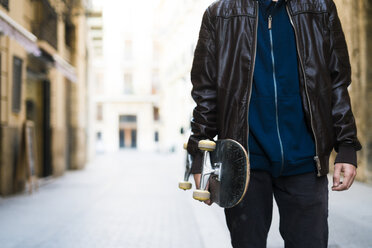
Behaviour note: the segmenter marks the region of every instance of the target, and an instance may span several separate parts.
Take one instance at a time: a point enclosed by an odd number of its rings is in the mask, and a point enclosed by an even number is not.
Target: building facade
[[[190,72],[195,48],[198,37],[202,16],[204,11],[211,2],[210,0],[171,1],[172,0],[160,0],[157,5],[155,11],[155,28],[157,31],[154,38],[158,47],[159,79],[160,103],[159,101],[161,123],[159,135],[160,135],[160,146],[162,151],[183,151],[182,143],[187,142],[190,132],[190,121],[195,104],[191,97],[191,86]]]
[[[89,17],[90,46],[97,49],[95,54],[90,58],[90,65],[91,75],[90,79],[92,99],[90,104],[91,110],[91,123],[89,147],[92,157],[97,152],[114,152],[123,149],[136,149],[142,151],[151,151],[157,149],[158,144],[157,140],[159,123],[158,111],[159,97],[155,84],[157,75],[157,65],[154,61],[153,36],[154,31],[152,21],[153,11],[152,2],[148,1],[145,5],[141,2],[129,1],[105,1],[105,4],[92,11],[94,14]],[[146,16],[142,21],[135,17],[136,13]]]
[[[90,80],[92,100],[90,105],[91,111],[90,123],[95,123],[89,134],[90,154],[92,158],[96,152],[110,152],[122,149],[136,149],[144,151],[150,151],[171,152],[182,149],[182,145],[187,139],[193,103],[191,98],[190,69],[203,11],[211,1],[179,1],[160,0],[143,3],[137,3],[132,1],[110,2],[96,1],[98,7],[92,12],[102,13],[93,15],[89,18],[90,42],[92,48],[99,48],[99,54],[91,58],[90,67],[92,72]],[[147,18],[138,19],[135,13],[140,13]]]
[[[24,131],[25,121],[33,122],[36,137],[34,141],[35,153],[34,173],[38,177],[60,176],[67,169],[78,169],[84,167],[85,162],[86,136],[85,130],[86,122],[86,99],[86,72],[85,1],[66,1],[30,0],[18,1],[0,1],[0,23],[1,89],[0,114],[1,118],[0,139],[1,143],[0,152],[0,195],[7,195],[23,190],[25,186],[26,172],[25,138]]]

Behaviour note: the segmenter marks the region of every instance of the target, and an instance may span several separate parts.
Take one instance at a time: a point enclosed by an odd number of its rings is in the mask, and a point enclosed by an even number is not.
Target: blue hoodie
[[[300,174],[316,170],[314,158],[315,154],[315,145],[312,134],[305,121],[299,87],[299,78],[295,34],[286,10],[286,4],[284,0],[280,0],[276,3],[269,0],[259,0],[259,12],[256,61],[255,65],[249,114],[249,122],[250,128],[249,143],[250,161],[252,169],[269,171],[274,177]]]

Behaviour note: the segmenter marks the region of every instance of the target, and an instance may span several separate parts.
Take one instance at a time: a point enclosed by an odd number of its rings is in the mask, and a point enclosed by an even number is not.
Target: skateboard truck
[[[212,165],[210,161],[210,152],[214,151],[216,147],[216,143],[212,141],[208,140],[201,140],[198,145],[199,149],[203,151],[203,161],[201,177],[200,182],[200,189],[196,189],[193,193],[193,198],[197,200],[202,201],[209,200],[210,198],[210,193],[211,192],[207,191],[207,186],[210,176],[213,175],[217,176],[217,180],[220,180],[222,165],[221,163],[215,163]]]
[[[199,141],[198,146],[202,153],[202,168],[200,176],[200,185],[197,181],[198,188],[193,191],[193,198],[200,201],[205,201],[209,204],[215,203],[223,208],[230,208],[235,206],[241,202],[247,190],[250,176],[249,161],[248,155],[244,147],[237,141],[230,139],[220,139],[216,141],[210,140],[203,140]],[[187,154],[186,161],[186,169],[184,181],[179,183],[179,187],[186,190],[191,188],[191,183],[188,181],[191,174],[191,167],[192,157]],[[187,146],[185,143],[184,147],[186,150]]]
[[[192,159],[191,155],[187,153],[186,160],[186,165],[184,177],[184,181],[179,182],[179,188],[184,190],[188,190],[192,188],[192,184],[189,182],[189,178],[191,174],[191,169]],[[183,149],[187,150],[187,143],[184,143]]]

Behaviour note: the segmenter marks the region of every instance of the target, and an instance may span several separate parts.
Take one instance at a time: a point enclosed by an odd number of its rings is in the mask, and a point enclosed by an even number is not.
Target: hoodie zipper
[[[247,105],[247,124],[248,128],[247,137],[247,147],[248,159],[250,154],[249,149],[249,131],[250,133],[249,126],[249,111],[251,98],[252,92],[253,77],[255,65],[256,56],[257,48],[257,38],[258,22],[259,6],[258,1],[255,1],[256,9],[256,20],[254,37],[253,42],[254,40],[254,49],[252,66],[251,70],[250,81],[250,86],[251,88],[249,94]]]
[[[275,62],[273,46],[272,26],[272,17],[273,16],[269,15],[268,20],[268,26],[270,38],[271,58],[272,62],[272,66],[273,74],[272,72],[274,89],[275,101],[275,110],[276,124],[276,128],[280,147],[281,153],[281,167],[280,174],[282,174],[284,167],[284,153],[282,140],[279,127],[278,107],[278,101],[277,84],[275,68]]]
[[[299,51],[299,48],[297,31],[293,22],[293,20],[287,3],[286,5],[286,9],[292,26],[294,30],[295,35],[297,52],[301,67],[302,72],[303,74],[305,86],[305,90],[309,107],[310,115],[311,127],[315,141],[315,146],[316,154],[314,158],[314,159],[316,163],[318,173],[318,177],[321,176],[321,166],[318,154],[317,138],[315,134],[313,122],[313,117],[312,113],[311,104],[308,92],[307,86],[307,82],[305,74],[305,72],[301,55]]]

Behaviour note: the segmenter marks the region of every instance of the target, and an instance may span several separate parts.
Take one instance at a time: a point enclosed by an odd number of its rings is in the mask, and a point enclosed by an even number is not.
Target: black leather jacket
[[[188,143],[188,152],[194,157],[192,173],[199,173],[201,169],[201,161],[202,155],[198,148],[198,141],[202,139],[213,139],[217,134],[219,139],[231,138],[237,140],[249,151],[248,146],[249,125],[248,118],[256,50],[258,14],[258,0],[221,0],[211,4],[204,14],[194,58],[191,74],[191,79],[193,86],[191,94],[197,105],[193,112],[193,118],[191,122],[192,133]],[[354,152],[362,148],[357,138],[357,132],[347,88],[351,82],[351,71],[345,39],[333,0],[286,0],[286,7],[295,32],[299,62],[300,92],[307,125],[313,134],[316,146],[316,154],[315,158],[319,176],[327,174],[329,170],[329,160],[330,152],[334,149],[338,152],[342,146]]]

